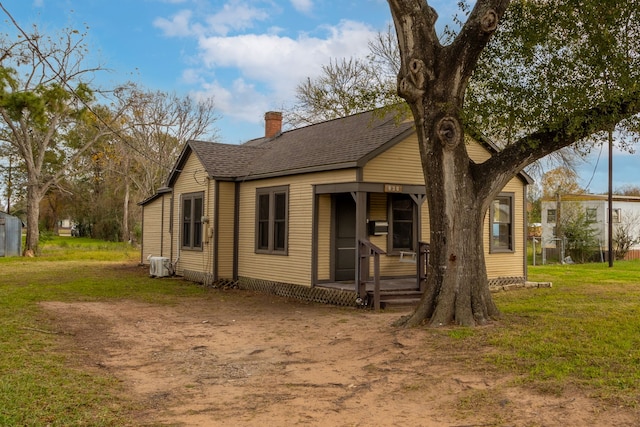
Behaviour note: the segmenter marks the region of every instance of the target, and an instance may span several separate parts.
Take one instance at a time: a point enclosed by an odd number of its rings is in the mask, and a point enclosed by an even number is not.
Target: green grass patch
[[[126,244],[105,242],[81,238],[60,237],[47,241],[42,250],[42,256],[35,258],[0,258],[0,387],[0,425],[99,426],[130,425],[130,414],[136,407],[124,393],[118,380],[111,376],[84,372],[76,367],[57,350],[57,335],[48,333],[48,326],[43,323],[39,303],[45,301],[91,301],[115,299],[131,299],[156,303],[174,303],[176,298],[202,295],[205,289],[177,279],[163,280],[148,278],[148,269],[137,266],[140,251]]]
[[[35,258],[0,258],[0,421],[0,425],[103,426],[128,425],[138,407],[124,393],[120,382],[110,375],[84,372],[58,350],[60,336],[39,332],[48,330],[38,303],[45,301],[98,301],[126,299],[163,304],[171,304],[203,296],[208,290],[179,279],[150,279],[147,268],[137,266],[139,251],[125,244],[66,237],[48,240],[42,249],[42,256]],[[616,405],[636,406],[640,395],[640,261],[624,261],[610,268],[605,264],[561,265],[529,267],[529,280],[554,283],[552,288],[504,292],[493,295],[503,314],[503,319],[490,327],[445,329],[436,331],[437,341],[434,350],[468,364],[469,369],[494,370],[515,374],[518,385],[560,395],[568,387],[580,389],[588,395],[608,400]],[[334,308],[325,313],[336,317],[336,323],[350,322],[362,315],[357,311]],[[369,365],[365,369],[373,372],[377,366]]]
[[[606,264],[561,265],[529,267],[530,281],[553,281],[553,288],[500,293],[494,297],[504,316],[499,327],[482,333],[483,338],[497,350],[490,358],[499,368],[512,370],[518,374],[521,382],[544,391],[560,393],[568,386],[580,388],[592,396],[610,399],[622,404],[637,406],[640,389],[640,262],[636,261],[617,262],[612,269]]]

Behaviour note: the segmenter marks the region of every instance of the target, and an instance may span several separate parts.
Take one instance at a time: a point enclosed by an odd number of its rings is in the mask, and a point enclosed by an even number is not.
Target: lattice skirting
[[[539,288],[550,287],[552,286],[551,282],[532,282],[526,281],[524,277],[500,277],[493,279],[489,279],[489,288],[492,292],[496,292],[505,290],[510,290],[522,288]]]
[[[314,287],[310,287],[292,284],[242,277],[240,277],[238,283],[239,288],[302,300],[344,306],[357,306],[357,294],[353,292],[335,289],[331,289]]]
[[[209,273],[202,272],[189,270],[183,270],[183,278],[186,280],[203,284],[204,286],[216,288],[238,288],[237,282],[230,279],[219,279],[215,282],[214,279],[213,274]]]
[[[498,287],[502,287],[506,285],[519,284],[524,285],[525,281],[525,277],[499,277],[497,278],[489,279],[488,282],[490,288]]]
[[[220,279],[214,282],[212,274],[184,269],[183,278],[189,281],[200,283],[206,286],[216,288],[238,288],[302,300],[342,306],[360,306],[357,301],[357,296],[356,292],[334,289],[313,287],[242,277],[237,281],[229,279]],[[504,291],[525,288],[539,288],[552,287],[552,282],[527,282],[524,277],[502,277],[489,280],[489,287],[492,292]]]

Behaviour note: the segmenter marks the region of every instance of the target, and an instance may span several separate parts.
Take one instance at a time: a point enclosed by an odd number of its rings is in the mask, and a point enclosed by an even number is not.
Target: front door
[[[342,281],[355,280],[356,235],[356,204],[351,194],[336,194],[334,198],[335,204],[335,242],[334,246],[335,250],[334,254],[335,276],[335,281]]]

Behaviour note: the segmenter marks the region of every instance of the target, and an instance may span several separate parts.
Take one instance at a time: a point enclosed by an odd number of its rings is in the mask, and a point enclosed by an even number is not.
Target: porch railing
[[[419,242],[419,247],[417,261],[417,277],[419,289],[423,294],[426,289],[427,276],[427,272],[429,260],[430,248],[430,244],[426,242]]]
[[[380,288],[380,255],[386,255],[385,251],[373,244],[368,239],[360,239],[358,247],[359,260],[358,267],[358,295],[363,301],[367,296],[367,284],[373,279],[374,288],[372,305],[375,310],[379,310],[381,301]],[[427,275],[430,250],[430,244],[426,242],[419,242],[417,256],[415,257],[416,267],[416,277],[419,290],[423,293],[426,289]],[[373,278],[370,277],[370,260],[373,256]]]
[[[380,310],[380,256],[387,253],[366,239],[360,239],[358,247],[359,259],[359,263],[358,267],[359,271],[358,278],[358,296],[364,300],[366,298],[367,294],[366,286],[370,279],[369,275],[370,263],[370,259],[372,256],[374,261],[373,264],[374,268],[373,279],[374,283],[373,306],[375,310]]]

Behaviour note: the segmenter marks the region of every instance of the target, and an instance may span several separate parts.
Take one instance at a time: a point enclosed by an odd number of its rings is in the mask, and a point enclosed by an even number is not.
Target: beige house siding
[[[403,184],[424,185],[422,166],[419,153],[417,136],[414,134],[370,161],[364,168],[364,180],[368,182],[379,182]],[[524,223],[523,212],[523,187],[520,179],[514,178],[502,191],[514,193],[515,224],[514,228],[516,245],[516,250],[512,253],[489,254],[489,224],[485,219],[485,243],[488,274],[490,278],[509,276],[524,275],[523,256],[524,245],[522,241]],[[381,259],[381,275],[390,277],[416,274],[414,265],[400,262],[398,256],[388,256]],[[387,220],[387,194],[369,194],[369,219],[376,220]],[[467,138],[467,151],[473,160],[480,163],[490,158],[490,154],[482,145],[470,138]],[[429,214],[426,200],[422,206],[421,231],[421,241],[430,241]],[[370,236],[371,242],[387,251],[387,236]]]
[[[332,213],[332,198],[330,194],[324,194],[319,196],[318,207],[318,280],[323,281],[328,281],[331,277],[331,235]]]
[[[378,156],[370,160],[364,168],[364,182],[379,182],[420,185],[424,184],[423,171],[419,151],[417,135],[413,134],[404,140],[400,142]],[[471,159],[478,163],[482,163],[491,157],[490,153],[478,142],[470,138],[466,138],[466,146],[467,152]]]
[[[162,210],[163,196],[162,196],[144,206],[143,211],[143,222],[144,224],[142,236],[142,242],[141,261],[145,264],[149,264],[148,257],[151,256],[164,256],[161,253],[161,240],[163,220],[162,215]]]
[[[481,163],[489,159],[491,155],[483,146],[473,139],[469,137],[466,137],[465,140],[467,152],[469,157],[477,163]]]
[[[239,186],[239,213],[237,273],[240,277],[310,286],[313,273],[312,244],[313,222],[314,185],[357,182],[356,168],[240,182],[215,181],[208,178],[203,166],[195,155],[189,154],[173,184],[173,193],[166,193],[144,206],[143,248],[141,256],[144,263],[149,255],[170,257],[178,275],[184,275],[185,270],[212,274],[216,265],[219,279],[232,279],[234,274],[234,257],[236,186]],[[255,253],[256,189],[288,186],[288,255]],[[369,182],[409,185],[424,185],[417,137],[412,135],[369,161],[362,170],[362,181]],[[524,256],[525,251],[524,230],[524,193],[522,180],[514,177],[503,191],[514,194],[514,222],[515,250],[510,253],[489,253],[489,227],[487,214],[484,226],[485,256],[489,278],[525,275]],[[317,279],[322,282],[332,278],[332,242],[333,218],[331,193],[317,196]],[[182,195],[203,192],[203,214],[210,222],[203,224],[203,250],[182,249]],[[381,276],[386,277],[414,276],[416,264],[400,262],[400,256],[382,256],[381,261]],[[369,193],[367,204],[367,220],[388,220],[388,193]],[[478,162],[491,157],[484,147],[469,139],[467,147],[470,156]],[[428,208],[426,202],[422,206],[421,231],[420,240],[428,242],[430,238]],[[388,236],[368,236],[372,243],[386,251],[388,247]]]
[[[309,286],[311,278],[312,228],[313,185],[344,182],[353,182],[355,178],[355,170],[342,170],[338,171],[299,175],[294,177],[283,177],[242,183],[240,198],[239,257],[238,276],[277,282],[289,283]],[[288,255],[259,254],[255,252],[255,219],[256,189],[289,185]],[[326,255],[319,252],[319,265],[329,265],[326,257],[331,255],[326,250]],[[326,271],[321,271],[318,276],[326,277]],[[325,209],[324,215],[326,219],[326,203],[322,203]],[[319,224],[324,228],[328,225]]]
[[[162,231],[163,235],[162,240],[162,256],[172,259],[173,255],[174,245],[172,241],[172,230],[171,226],[172,216],[172,205],[173,195],[169,193],[162,196],[163,211],[162,212]]]
[[[370,161],[364,168],[365,181],[404,184],[424,185],[422,167],[418,150],[417,135],[413,135]],[[502,192],[514,192],[514,228],[516,249],[511,253],[489,253],[489,234],[488,213],[485,217],[484,234],[486,266],[489,278],[494,278],[508,276],[525,276],[524,259],[525,243],[523,239],[524,233],[524,189],[522,181],[518,178],[513,178]],[[400,262],[398,256],[387,256],[381,258],[381,275],[391,277],[415,274],[415,265]],[[368,218],[372,220],[387,220],[387,194],[369,194],[369,213]],[[480,163],[490,158],[490,154],[481,144],[467,137],[467,151],[473,160]],[[421,231],[421,241],[430,242],[429,214],[426,200],[422,206]],[[371,242],[387,251],[387,236],[370,236]]]
[[[173,207],[174,211],[173,226],[174,252],[177,256],[176,274],[183,275],[185,270],[190,270],[208,273],[212,273],[212,247],[211,240],[206,239],[207,227],[211,225],[214,185],[213,181],[209,180],[203,167],[196,157],[192,152],[185,163],[179,176],[175,181]],[[182,194],[204,192],[203,208],[205,216],[209,218],[209,224],[203,224],[203,250],[182,249],[182,228],[181,224],[182,214]],[[204,243],[205,239],[210,243]]]
[[[503,193],[513,193],[514,197],[514,221],[513,228],[515,247],[513,252],[505,253],[489,253],[490,232],[489,215],[486,214],[483,228],[484,234],[485,259],[487,268],[487,274],[490,279],[501,277],[525,277],[524,255],[526,250],[526,243],[524,239],[524,190],[522,182],[517,178],[513,178],[503,189]]]
[[[231,182],[219,182],[218,207],[219,210],[217,214],[218,222],[218,237],[217,241],[218,249],[218,274],[221,279],[233,279],[234,223],[235,193],[235,183]]]
[[[394,255],[392,256],[384,256],[380,258],[380,266],[381,276],[386,277],[398,277],[411,275],[415,274],[416,269],[415,264],[400,262],[400,255]],[[388,219],[388,195],[385,193],[373,193],[369,195],[369,219],[387,221]],[[387,252],[388,250],[388,242],[389,236],[385,235],[377,236],[373,235],[368,237],[372,243]],[[370,272],[374,271],[372,262],[370,266]]]
[[[368,195],[369,199],[368,203],[369,207],[367,218],[372,221],[388,221],[387,194],[381,193],[372,193]],[[376,236],[374,235],[367,236],[372,243],[385,251],[388,249],[387,240],[387,235]]]
[[[376,157],[370,160],[364,168],[364,182],[377,182],[408,185],[424,185],[423,171],[419,152],[417,135],[413,134]],[[385,277],[397,277],[415,275],[415,264],[400,262],[400,256],[383,256],[380,261],[381,275]],[[388,198],[386,193],[374,193],[369,195],[369,213],[368,218],[372,220],[388,220]],[[388,251],[388,236],[369,236],[371,242],[385,251]],[[427,213],[423,212],[423,219]]]
[[[377,182],[401,184],[406,184],[423,185],[424,181],[422,168],[418,145],[417,136],[414,134],[369,161],[364,168],[364,172],[363,176],[365,182]]]

